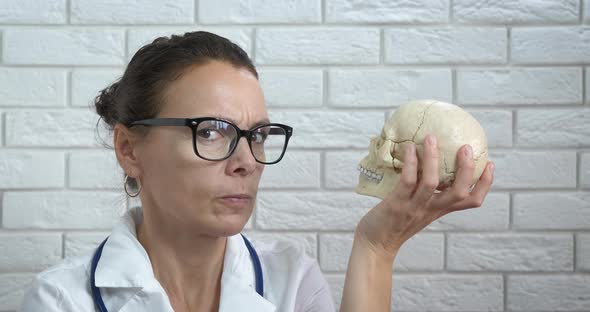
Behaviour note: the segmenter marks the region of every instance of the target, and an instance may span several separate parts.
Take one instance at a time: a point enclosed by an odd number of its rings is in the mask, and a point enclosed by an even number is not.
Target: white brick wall
[[[367,154],[368,138],[379,133],[387,114],[409,99],[432,98],[459,104],[475,116],[487,132],[491,158],[497,166],[494,188],[482,207],[451,213],[432,223],[405,243],[394,262],[392,311],[590,311],[590,271],[590,0],[412,0],[408,1],[354,0],[163,0],[45,0],[5,0],[0,2],[0,311],[15,311],[24,289],[35,273],[64,259],[92,251],[107,234],[122,212],[139,201],[126,199],[122,190],[122,175],[112,150],[104,149],[100,143],[113,141],[104,131],[95,132],[96,114],[92,112],[92,101],[97,92],[121,76],[127,62],[140,47],[159,36],[195,30],[207,30],[225,36],[247,51],[258,67],[271,119],[295,127],[289,150],[281,164],[265,167],[256,209],[244,232],[254,240],[285,240],[301,245],[311,257],[317,258],[339,305],[355,224],[379,200],[354,194],[358,176],[355,165]]]

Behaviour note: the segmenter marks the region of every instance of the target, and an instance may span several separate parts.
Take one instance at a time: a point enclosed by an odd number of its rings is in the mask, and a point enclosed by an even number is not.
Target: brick
[[[507,60],[507,34],[506,29],[488,27],[484,28],[422,28],[400,29],[385,29],[385,62],[389,64],[467,64],[471,63],[494,64],[504,64]]]
[[[114,82],[123,75],[122,70],[102,70],[79,69],[72,71],[72,81],[71,96],[72,106],[89,107],[94,111],[94,98],[99,95],[99,92]]]
[[[334,147],[343,148],[367,148],[370,137],[380,133],[384,120],[384,114],[381,112],[369,112],[365,111],[351,112],[301,111],[276,112],[269,112],[271,120],[275,122],[284,123],[293,127],[293,135],[289,143],[289,148],[330,148]]]
[[[579,175],[580,177],[580,185],[581,187],[586,189],[590,189],[590,153],[582,153],[580,158],[581,160]]]
[[[98,115],[90,111],[82,110],[31,110],[27,111],[6,112],[6,145],[11,146],[98,146],[98,142],[95,136],[96,126]]]
[[[0,188],[5,189],[34,188],[52,188],[50,187],[60,188],[65,186],[65,168],[64,153],[56,151],[37,151],[15,150],[5,150],[0,150]]]
[[[590,271],[590,233],[576,233],[576,270]]]
[[[128,31],[128,43],[127,54],[130,59],[141,47],[150,43],[157,38],[163,36],[169,37],[173,34],[178,35],[182,35],[187,32],[192,32],[197,30],[210,32],[226,38],[235,43],[249,54],[251,53],[252,42],[251,41],[251,31],[250,29],[219,27],[199,27],[198,29],[185,27],[180,28],[176,27],[172,28],[168,27],[160,27],[153,29],[132,29]]]
[[[71,0],[70,8],[71,24],[179,24],[194,23],[194,1],[190,0],[144,0],[134,1],[133,4],[123,0],[111,0],[106,3],[89,0]]]
[[[325,175],[325,187],[329,189],[353,189],[357,187],[359,176],[359,171],[356,169],[361,160],[368,154],[368,151],[346,151],[330,152],[331,151],[325,153]]]
[[[513,210],[513,227],[516,229],[542,229],[571,230],[579,229],[584,230],[590,229],[590,192],[545,192],[541,193],[518,193],[514,195]]]
[[[435,270],[442,270],[444,265],[444,235],[437,233],[421,233],[413,236],[404,243],[397,254],[394,263],[394,271]],[[354,235],[352,232],[347,234],[320,234],[320,263],[322,270],[333,271],[346,272],[351,253]]]
[[[582,311],[590,308],[590,276],[582,275],[563,274],[559,275],[536,275],[532,276],[522,275],[507,275],[507,308],[511,311]]]
[[[451,233],[448,237],[447,265],[449,270],[458,271],[572,271],[574,254],[573,247],[573,238],[571,234],[514,234],[510,233],[490,234],[459,234]]]
[[[282,160],[278,163],[271,166],[266,166],[260,182],[260,188],[267,189],[294,188],[320,188],[320,155],[316,152],[311,152],[291,151],[287,150]]]
[[[4,34],[3,62],[7,64],[65,65],[123,65],[124,48],[125,42],[123,30],[94,29],[5,29]]]
[[[512,29],[511,60],[513,64],[543,64],[547,63],[556,64],[567,64],[586,63],[590,62],[590,27],[540,27],[536,28],[516,28]]]
[[[436,275],[429,274],[417,275],[393,275],[392,303],[390,310],[394,311],[503,311],[503,279],[501,275],[464,275],[456,274],[450,275],[446,274]]]
[[[318,246],[317,238],[315,233],[304,233],[272,232],[249,231],[244,234],[255,246],[257,241],[268,243],[282,242],[285,243],[295,245],[302,247],[311,258],[317,259],[317,244]]]
[[[517,135],[516,133],[517,144],[521,146],[533,146],[546,147],[550,146],[561,147],[590,147],[590,109],[580,109],[557,109],[535,110],[521,110],[517,111]]]
[[[583,4],[584,10],[584,20],[586,23],[590,22],[590,0],[584,0],[584,6]]]
[[[440,231],[456,230],[461,231],[493,231],[508,230],[509,226],[510,208],[509,193],[492,193],[487,195],[481,207],[452,212],[434,221],[426,227],[427,230]]]
[[[23,68],[0,68],[0,106],[39,106],[43,107],[52,106],[65,106],[66,102],[67,78],[67,73],[62,70],[32,69]]]
[[[0,274],[0,311],[12,311],[17,310],[23,297],[25,292],[34,278],[35,274],[27,273],[10,273],[6,274]]]
[[[478,121],[484,130],[486,135],[488,147],[508,147],[512,146],[513,136],[513,129],[512,124],[513,120],[511,111],[497,110],[474,110],[468,109],[467,111]]]
[[[0,254],[0,271],[5,272],[41,271],[61,261],[62,257],[62,241],[61,234],[57,233],[38,233],[32,234],[10,233],[0,233],[0,250],[3,250]]]
[[[44,1],[26,0],[7,0],[3,1],[0,1],[0,23],[7,24],[63,24],[66,20],[66,0],[48,0]]]
[[[401,105],[411,100],[429,98],[450,102],[452,101],[452,76],[451,71],[446,69],[438,70],[385,70],[381,69],[359,70],[358,69],[329,70],[329,89],[328,101],[330,106],[341,107],[392,107]]]
[[[512,23],[510,24],[533,23],[576,23],[578,20],[579,4],[579,0],[564,0],[532,1],[528,0],[520,1],[503,0],[488,2],[483,2],[476,0],[454,0],[453,15],[455,21],[462,22],[477,22],[501,24]]]
[[[226,23],[230,24],[243,23],[318,23],[322,21],[321,12],[322,2],[319,0],[299,0],[285,1],[263,0],[251,0],[247,2],[236,0],[201,0],[198,7],[199,17],[199,22],[208,24],[211,23]]]
[[[377,199],[350,193],[334,192],[308,192],[304,193],[274,192],[265,192],[258,195],[258,204],[256,212],[256,228],[267,230],[289,230],[293,229],[302,230],[353,230],[360,219],[367,211],[378,203]]]
[[[122,192],[84,192],[62,191],[47,191],[45,192],[4,192],[3,197],[3,214],[2,219],[4,227],[9,228],[69,229],[110,229],[124,212],[125,208],[125,198]]]
[[[337,23],[343,22],[348,23],[367,22],[372,23],[443,23],[448,21],[448,2],[443,0],[425,0],[403,1],[383,1],[375,0],[365,1],[343,0],[328,0],[326,3],[326,21]]]
[[[546,104],[582,104],[582,70],[575,68],[524,68],[519,69],[475,70],[457,70],[457,96],[459,104],[508,104],[523,105]]]
[[[576,184],[576,156],[575,152],[563,151],[554,151],[550,152],[538,151],[532,151],[512,152],[508,151],[500,152],[491,151],[489,158],[495,163],[495,168],[493,188],[527,188],[531,189],[540,188],[575,188]]]
[[[586,104],[590,104],[590,68],[587,67],[585,73],[586,86],[585,89],[586,100]],[[590,4],[589,5],[590,7]]]
[[[318,107],[322,106],[323,98],[323,74],[321,70],[280,70],[264,69],[259,71],[260,83],[264,93],[267,106],[271,107]]]
[[[123,189],[123,172],[117,161],[114,150],[102,150],[100,151],[78,151],[70,153],[69,162],[69,186],[73,188],[108,189]]]
[[[65,238],[65,258],[75,257],[80,256],[87,255],[93,253],[99,245],[109,234],[107,233],[66,233]]]
[[[379,63],[380,29],[359,27],[355,28],[277,28],[262,28],[257,30],[256,43],[256,63],[261,64],[374,64]]]

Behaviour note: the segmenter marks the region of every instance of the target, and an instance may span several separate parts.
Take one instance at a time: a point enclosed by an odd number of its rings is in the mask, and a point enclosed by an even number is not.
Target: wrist
[[[353,248],[356,248],[362,250],[363,254],[367,255],[368,257],[377,261],[392,264],[400,248],[384,248],[383,246],[379,246],[371,242],[357,228],[354,233],[354,237]]]

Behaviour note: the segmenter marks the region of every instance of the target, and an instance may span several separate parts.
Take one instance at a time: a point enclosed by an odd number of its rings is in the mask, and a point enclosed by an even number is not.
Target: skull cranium
[[[456,158],[457,152],[463,144],[470,144],[473,150],[473,156],[475,163],[475,169],[473,177],[473,183],[477,182],[486,166],[488,157],[487,140],[484,130],[474,117],[456,105],[434,100],[417,100],[403,105],[390,115],[383,128],[380,136],[371,138],[369,148],[369,154],[362,159],[358,167],[360,171],[359,180],[356,190],[359,194],[383,198],[391,191],[399,181],[404,162],[405,150],[411,142],[415,143],[418,158],[419,170],[423,155],[423,143],[427,134],[433,134],[437,138],[439,154],[439,183],[438,190],[444,189],[452,184],[455,178]]]

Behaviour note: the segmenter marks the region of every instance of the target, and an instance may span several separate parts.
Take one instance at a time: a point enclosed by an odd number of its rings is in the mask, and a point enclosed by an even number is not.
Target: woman
[[[286,149],[292,128],[269,121],[256,70],[245,52],[227,39],[205,32],[192,32],[182,36],[162,37],[143,47],[134,55],[121,79],[101,92],[95,101],[97,112],[113,131],[115,154],[125,174],[124,187],[129,196],[139,196],[143,206],[129,211],[94,254],[69,260],[39,274],[23,300],[21,311],[247,311],[334,311],[328,286],[315,261],[305,255],[304,251],[289,245],[252,243],[240,234],[252,212],[260,178],[265,165],[280,161]],[[474,166],[467,145],[458,154],[460,166],[453,187],[438,194],[434,193],[438,180],[436,141],[435,136],[428,136],[419,180],[415,147],[409,147],[400,183],[387,197],[365,215],[357,225],[342,298],[341,311],[389,311],[393,260],[403,243],[434,220],[449,212],[480,206],[491,187],[493,166],[490,164],[471,193],[469,189]]]

